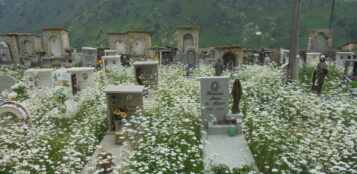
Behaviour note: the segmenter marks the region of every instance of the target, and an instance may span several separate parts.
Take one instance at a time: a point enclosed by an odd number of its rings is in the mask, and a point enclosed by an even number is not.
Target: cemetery
[[[64,113],[55,111],[59,103],[56,92],[59,88],[58,83],[49,90],[42,91],[28,89],[28,98],[24,100],[11,100],[21,105],[20,110],[10,105],[9,99],[3,97],[4,103],[0,107],[1,119],[12,119],[11,124],[1,128],[1,154],[6,154],[0,164],[2,172],[29,171],[36,173],[40,172],[61,173],[94,173],[100,171],[109,171],[120,173],[155,173],[166,172],[170,173],[183,172],[208,173],[213,170],[239,169],[265,173],[293,173],[317,171],[326,172],[355,172],[354,160],[356,156],[355,138],[357,105],[355,98],[351,97],[347,86],[341,86],[342,76],[332,70],[326,79],[321,98],[310,92],[309,85],[304,81],[299,85],[285,85],[281,78],[283,71],[270,66],[247,65],[239,67],[238,71],[223,71],[221,76],[215,76],[215,71],[212,65],[202,65],[193,71],[191,77],[187,78],[185,67],[181,65],[157,65],[159,78],[147,80],[159,81],[158,86],[147,95],[143,95],[144,87],[137,84],[135,65],[131,67],[124,67],[120,65],[107,66],[105,75],[101,75],[88,68],[70,68],[66,71],[72,74],[85,70],[92,82],[90,87],[82,89],[76,96],[76,100],[71,102],[71,90],[72,86],[68,86],[66,103],[72,102]],[[233,114],[231,109],[235,102],[232,94],[235,79],[240,79],[241,91],[238,114]],[[104,155],[111,158],[110,165],[98,165],[98,159]],[[30,77],[26,72],[23,77],[24,82]],[[15,117],[5,117],[11,112]],[[306,76],[309,72],[302,71]],[[78,75],[79,80],[84,75]],[[7,74],[14,70],[7,70]]]
[[[85,174],[170,174],[174,173],[231,174],[288,174],[357,173],[357,50],[332,50],[332,29],[317,29],[310,32],[307,50],[299,50],[292,45],[290,49],[278,48],[251,50],[240,44],[215,46],[207,48],[200,48],[200,26],[178,26],[176,35],[177,47],[152,46],[153,32],[135,30],[115,32],[108,32],[108,48],[86,46],[76,49],[70,46],[69,30],[62,28],[42,28],[43,38],[30,34],[0,34],[0,174],[24,173]],[[22,44],[13,44],[19,39]]]

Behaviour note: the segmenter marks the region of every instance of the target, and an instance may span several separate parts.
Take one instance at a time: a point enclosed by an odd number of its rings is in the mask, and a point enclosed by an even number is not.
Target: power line
[[[330,13],[329,27],[330,31],[332,28],[332,24],[334,16],[332,15],[334,15],[335,1],[336,0],[333,0],[332,3],[332,5]]]

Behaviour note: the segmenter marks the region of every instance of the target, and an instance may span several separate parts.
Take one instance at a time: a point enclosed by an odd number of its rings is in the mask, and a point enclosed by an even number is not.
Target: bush
[[[230,168],[226,165],[222,164],[218,164],[220,165],[216,165],[212,167],[212,172],[213,170],[214,174],[231,174]]]

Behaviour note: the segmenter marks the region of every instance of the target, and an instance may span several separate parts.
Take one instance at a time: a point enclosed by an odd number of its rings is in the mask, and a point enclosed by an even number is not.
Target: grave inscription
[[[217,76],[215,77],[205,77],[201,78],[201,112],[204,119],[205,120],[209,119],[210,115],[213,115],[218,122],[222,122],[226,121],[226,114],[228,113],[229,85],[229,81],[228,77]]]

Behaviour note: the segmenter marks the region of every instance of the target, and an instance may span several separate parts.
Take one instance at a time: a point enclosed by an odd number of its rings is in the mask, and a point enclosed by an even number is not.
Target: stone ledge
[[[235,126],[236,128],[236,130],[235,135],[240,134],[242,134],[242,121],[241,119],[237,119],[235,125],[215,125],[211,122],[208,122],[208,126],[207,133],[210,135],[229,135],[229,130],[231,126]]]

